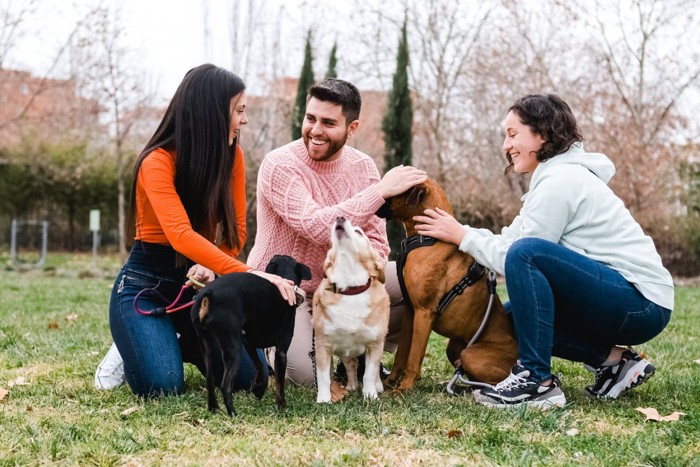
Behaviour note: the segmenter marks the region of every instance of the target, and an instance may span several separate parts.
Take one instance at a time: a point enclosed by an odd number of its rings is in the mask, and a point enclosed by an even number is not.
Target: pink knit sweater
[[[342,216],[365,231],[375,249],[385,260],[389,252],[385,221],[373,215],[385,201],[375,187],[380,178],[376,165],[369,156],[345,145],[341,157],[331,162],[318,162],[309,158],[303,140],[299,139],[273,151],[264,158],[259,170],[257,184],[257,231],[254,245],[248,257],[247,264],[256,269],[263,270],[274,254],[289,255],[309,267],[312,273],[312,279],[301,284],[306,293],[313,293],[322,279],[322,264],[331,245],[330,238],[331,227],[337,216]]]

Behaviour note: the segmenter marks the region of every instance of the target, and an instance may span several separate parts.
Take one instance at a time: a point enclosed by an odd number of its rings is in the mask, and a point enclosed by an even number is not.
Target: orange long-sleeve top
[[[246,225],[246,207],[245,170],[242,150],[238,147],[231,180],[231,189],[238,231],[238,248],[230,248],[222,242],[219,246],[214,245],[215,232],[210,233],[211,238],[207,238],[193,229],[185,209],[175,189],[175,154],[160,148],[153,151],[144,159],[139,171],[136,188],[136,240],[158,244],[169,244],[177,251],[194,262],[210,269],[218,274],[248,271],[250,267],[236,259],[247,238]]]

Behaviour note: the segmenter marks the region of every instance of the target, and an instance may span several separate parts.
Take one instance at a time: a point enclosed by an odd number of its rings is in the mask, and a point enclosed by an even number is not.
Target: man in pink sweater
[[[361,103],[359,91],[350,83],[336,79],[327,79],[312,86],[308,91],[306,112],[302,128],[302,138],[275,150],[266,155],[260,167],[257,184],[257,230],[255,243],[246,262],[253,268],[262,270],[274,254],[288,254],[311,269],[312,279],[301,284],[308,298],[297,310],[294,336],[288,352],[287,378],[295,384],[312,387],[315,383],[314,367],[309,353],[312,348],[311,299],[323,275],[322,264],[330,246],[330,227],[337,217],[342,216],[365,231],[375,249],[385,260],[390,250],[386,234],[385,221],[374,215],[386,199],[401,193],[427,179],[425,172],[409,166],[400,166],[389,170],[382,179],[374,162],[369,156],[345,145],[358,129]],[[392,338],[397,336],[401,323],[403,301],[397,279],[395,262],[388,262],[386,266],[386,287],[393,302],[386,348],[394,350],[396,345]]]

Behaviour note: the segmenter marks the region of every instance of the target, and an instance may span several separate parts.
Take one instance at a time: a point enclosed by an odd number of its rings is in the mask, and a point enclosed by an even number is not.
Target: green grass
[[[239,416],[234,418],[207,412],[205,381],[194,367],[187,365],[185,395],[142,402],[125,387],[112,391],[93,390],[93,371],[111,341],[107,319],[107,305],[116,261],[100,259],[98,269],[110,271],[106,275],[96,274],[90,259],[67,255],[51,258],[49,271],[0,271],[0,386],[10,393],[0,404],[0,465],[60,464],[65,465],[508,465],[629,465],[674,466],[700,465],[700,366],[693,361],[700,358],[699,319],[700,288],[677,288],[676,310],[667,329],[653,341],[639,347],[660,369],[650,381],[617,401],[588,400],[580,391],[592,378],[580,365],[555,359],[554,372],[560,372],[568,403],[564,409],[545,412],[522,410],[495,411],[477,405],[468,397],[450,397],[442,391],[452,372],[444,356],[445,339],[432,335],[422,377],[413,391],[401,397],[383,396],[369,403],[356,394],[335,405],[316,405],[314,390],[289,387],[287,411],[276,410],[272,389],[259,401],[241,392],[233,397]],[[663,415],[678,411],[688,414],[675,423],[647,423],[635,407],[655,407]],[[23,376],[27,385],[8,385]],[[137,410],[125,416],[121,413],[135,406]]]

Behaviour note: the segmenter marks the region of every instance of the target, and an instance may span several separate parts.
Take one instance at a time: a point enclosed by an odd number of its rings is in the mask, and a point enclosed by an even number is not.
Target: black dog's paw
[[[264,383],[266,382],[255,382],[250,390],[259,401],[265,394],[267,388],[267,384]]]

